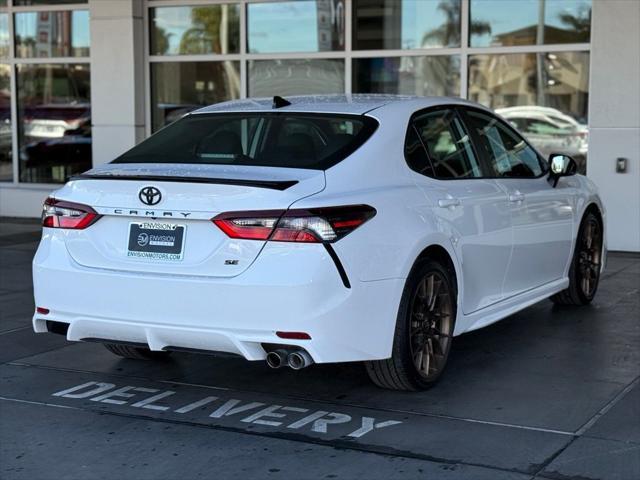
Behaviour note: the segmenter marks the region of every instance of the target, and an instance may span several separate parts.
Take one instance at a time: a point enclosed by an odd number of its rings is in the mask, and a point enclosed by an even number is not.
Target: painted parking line
[[[283,397],[278,395],[219,389],[86,372],[79,372],[6,364],[0,366],[0,391],[5,400],[35,403],[164,422],[170,422],[257,435],[430,460],[447,463],[459,463],[527,473],[535,472],[548,458],[568,444],[571,437],[547,432],[524,430],[402,413]]]

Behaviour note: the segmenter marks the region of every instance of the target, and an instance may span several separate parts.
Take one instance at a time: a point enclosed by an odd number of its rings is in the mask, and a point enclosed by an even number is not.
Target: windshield
[[[366,141],[377,127],[375,119],[359,115],[318,114],[272,112],[267,113],[231,114],[199,114],[189,115],[160,131],[118,158],[112,163],[157,163],[212,164],[297,168],[325,170],[347,157]]]

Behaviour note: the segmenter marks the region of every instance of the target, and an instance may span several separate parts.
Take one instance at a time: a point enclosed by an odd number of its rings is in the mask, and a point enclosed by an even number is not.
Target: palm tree
[[[584,6],[579,11],[577,15],[573,15],[569,13],[561,13],[559,16],[561,23],[567,26],[571,32],[575,34],[575,42],[578,43],[589,42],[590,38],[591,20],[591,7]]]
[[[154,25],[152,32],[152,43],[153,53],[157,55],[162,55],[167,53],[169,49],[169,41],[172,34],[168,33],[161,27]]]
[[[460,44],[461,5],[461,0],[441,0],[437,8],[444,13],[446,20],[441,26],[426,33],[423,37],[421,46],[425,47],[435,43],[440,46],[451,46]],[[469,34],[474,35],[491,34],[491,27],[488,22],[480,21],[470,21],[469,28]]]
[[[218,6],[195,7],[192,11],[192,27],[183,34],[180,43],[180,54],[221,53],[228,53],[237,51],[237,40],[239,36],[239,20],[237,7],[217,5]]]

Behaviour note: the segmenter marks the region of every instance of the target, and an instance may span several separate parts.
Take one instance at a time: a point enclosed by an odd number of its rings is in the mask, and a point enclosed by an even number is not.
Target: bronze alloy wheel
[[[430,381],[438,377],[443,369],[446,362],[450,346],[454,321],[453,314],[452,296],[449,290],[449,284],[440,271],[431,271],[419,282],[413,294],[410,309],[410,345],[413,362],[417,372],[425,381]]]
[[[597,287],[601,268],[602,230],[599,221],[593,216],[589,216],[586,221],[578,249],[577,266],[577,274],[581,291],[586,298],[592,298]]]
[[[550,300],[558,305],[587,305],[592,301],[596,293],[602,268],[603,254],[603,226],[601,218],[597,211],[589,210],[585,214],[580,224],[576,241],[575,249],[568,275],[570,283],[566,289],[553,295]]]
[[[446,365],[453,340],[452,336],[455,324],[457,307],[456,275],[452,265],[443,258],[437,259],[418,259],[407,280],[401,297],[390,358],[365,362],[367,373],[374,383],[383,388],[414,391],[430,389],[441,377]]]

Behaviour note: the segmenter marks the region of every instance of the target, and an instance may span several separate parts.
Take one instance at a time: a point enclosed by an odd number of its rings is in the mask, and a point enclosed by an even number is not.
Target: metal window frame
[[[23,182],[19,180],[20,173],[19,168],[18,107],[17,76],[17,66],[22,65],[53,64],[65,64],[69,63],[90,65],[90,57],[59,57],[37,58],[20,58],[16,56],[15,27],[15,14],[22,13],[54,12],[69,11],[90,11],[89,3],[52,5],[14,6],[12,0],[8,0],[7,7],[0,7],[0,14],[8,14],[8,30],[10,43],[9,48],[9,56],[5,58],[0,58],[0,63],[10,66],[10,93],[12,161],[12,181],[0,182],[0,188],[15,188],[39,190],[45,189],[50,190],[61,187],[59,183],[45,183]],[[88,50],[91,52],[91,45]]]

